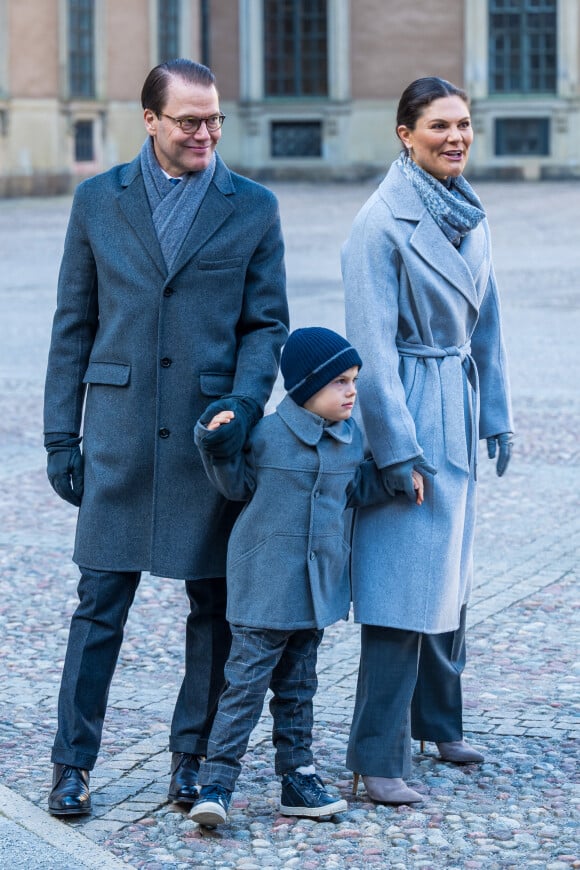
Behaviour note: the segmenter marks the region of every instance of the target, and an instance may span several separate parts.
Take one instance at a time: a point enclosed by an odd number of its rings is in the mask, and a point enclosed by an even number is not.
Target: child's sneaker
[[[190,813],[190,818],[205,827],[214,827],[227,821],[227,813],[233,792],[218,784],[209,784],[201,787],[199,796]]]
[[[282,779],[282,789],[280,810],[282,814],[292,816],[316,817],[332,815],[338,813],[345,812],[348,808],[346,800],[337,799],[329,794],[325,789],[322,781],[317,774],[302,774],[295,770],[284,775]]]

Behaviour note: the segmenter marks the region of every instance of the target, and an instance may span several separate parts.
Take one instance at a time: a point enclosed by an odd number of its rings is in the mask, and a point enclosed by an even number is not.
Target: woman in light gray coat
[[[352,576],[355,619],[362,624],[360,673],[347,761],[349,767],[363,777],[369,797],[385,803],[409,803],[422,798],[402,780],[410,769],[410,738],[435,741],[444,760],[459,762],[481,761],[483,756],[463,741],[460,675],[465,661],[465,609],[471,589],[478,438],[487,438],[490,459],[499,451],[497,474],[502,475],[509,459],[512,424],[507,371],[488,227],[483,207],[462,174],[473,138],[466,93],[440,78],[430,77],[414,81],[403,93],[398,108],[397,133],[405,149],[356,218],[343,252],[347,333],[366,363],[360,379],[360,407],[369,446],[387,484],[412,496],[411,471],[432,462],[437,473],[427,484],[423,510],[413,510],[411,503],[400,498],[386,510],[381,506],[358,510],[354,526]]]

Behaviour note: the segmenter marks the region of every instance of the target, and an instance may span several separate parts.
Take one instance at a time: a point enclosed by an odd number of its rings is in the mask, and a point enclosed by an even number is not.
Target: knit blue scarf
[[[172,266],[197,213],[213,177],[216,164],[215,152],[209,165],[205,170],[187,173],[179,184],[172,184],[164,174],[155,156],[152,137],[148,137],[141,150],[140,157],[142,172],[155,228],[168,270]]]
[[[396,162],[404,174],[414,186],[427,210],[452,244],[457,248],[462,239],[486,217],[482,204],[475,192],[462,175],[455,178],[451,177],[442,182],[419,167],[406,153],[402,153]]]

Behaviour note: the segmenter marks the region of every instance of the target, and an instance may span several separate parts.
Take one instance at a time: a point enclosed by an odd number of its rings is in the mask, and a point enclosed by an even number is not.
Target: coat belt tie
[[[443,422],[446,457],[450,463],[464,471],[468,471],[472,465],[476,474],[478,439],[479,402],[479,384],[477,367],[471,353],[471,343],[467,342],[460,346],[434,347],[398,340],[397,345],[399,356],[428,359],[433,358],[442,360],[439,365]],[[466,407],[466,392],[464,388],[464,375],[474,392],[474,407]],[[469,449],[467,441],[469,426],[471,435]]]

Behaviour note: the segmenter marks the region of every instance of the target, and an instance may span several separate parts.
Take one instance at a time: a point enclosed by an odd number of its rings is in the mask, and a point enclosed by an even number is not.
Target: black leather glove
[[[394,496],[396,491],[403,491],[411,501],[415,503],[416,497],[416,493],[412,476],[412,471],[415,470],[422,474],[428,473],[433,475],[437,473],[436,468],[429,464],[424,458],[422,454],[410,459],[380,469],[383,484],[386,490],[390,495]]]
[[[262,416],[262,410],[256,401],[250,397],[236,396],[225,396],[209,404],[198,421],[206,427],[213,417],[221,411],[228,410],[234,412],[234,418],[228,423],[222,424],[217,429],[209,431],[204,437],[203,445],[205,450],[215,459],[227,460],[241,451],[252,428]]]
[[[511,432],[509,432],[487,437],[487,445],[488,457],[493,460],[498,452],[496,467],[496,474],[500,477],[504,474],[510,461],[513,435]]]
[[[81,504],[84,488],[84,479],[83,458],[80,448],[80,437],[64,433],[50,433],[45,435],[45,445],[47,452],[47,474],[51,485],[57,494],[64,500],[77,507]]]

